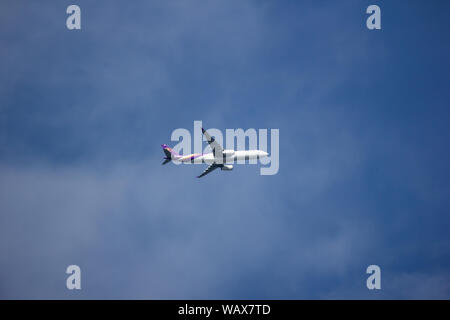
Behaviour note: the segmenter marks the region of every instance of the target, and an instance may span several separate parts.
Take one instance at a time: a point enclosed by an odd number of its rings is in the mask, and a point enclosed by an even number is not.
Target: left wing
[[[209,135],[207,131],[202,128],[202,132],[206,138],[212,150],[213,154],[216,159],[223,159],[223,149],[221,145],[215,141],[215,139]]]
[[[205,171],[201,174],[198,176],[196,177],[199,178],[200,178],[213,171],[218,168],[223,166],[224,165],[220,165],[218,164],[214,163],[210,165],[209,165]]]

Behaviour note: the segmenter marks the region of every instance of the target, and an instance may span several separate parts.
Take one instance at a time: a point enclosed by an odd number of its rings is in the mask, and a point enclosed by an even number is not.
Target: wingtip
[[[202,126],[201,130],[202,128],[202,133],[205,133],[205,130]]]

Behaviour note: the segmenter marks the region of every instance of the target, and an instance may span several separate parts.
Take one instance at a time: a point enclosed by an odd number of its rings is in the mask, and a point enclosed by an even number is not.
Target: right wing
[[[213,154],[216,159],[223,159],[223,149],[221,145],[215,141],[215,139],[209,135],[207,131],[202,128],[202,132],[206,138],[212,150]]]
[[[210,165],[205,170],[202,174],[201,174],[196,178],[200,178],[211,172],[220,167],[222,166],[215,163],[214,163]]]

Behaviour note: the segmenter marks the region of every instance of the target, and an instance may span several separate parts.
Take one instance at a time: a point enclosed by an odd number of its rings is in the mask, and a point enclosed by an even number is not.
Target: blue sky
[[[0,6],[0,298],[15,298],[260,299],[409,299],[450,298],[450,228],[449,137],[449,1],[169,1],[97,2],[77,0],[82,12],[82,31],[68,31],[65,26],[69,1],[3,1]],[[238,166],[231,172],[215,172],[202,179],[195,178],[205,166],[162,166],[161,142],[171,144],[170,135],[175,128],[193,129],[193,120],[202,120],[205,128],[275,128],[280,130],[280,172],[273,176],[260,176],[258,166]],[[67,291],[65,268],[74,263],[82,269],[82,291]],[[366,268],[373,263],[382,267],[382,290],[370,292],[366,287]],[[370,3],[381,6],[382,30],[368,31],[365,10]]]

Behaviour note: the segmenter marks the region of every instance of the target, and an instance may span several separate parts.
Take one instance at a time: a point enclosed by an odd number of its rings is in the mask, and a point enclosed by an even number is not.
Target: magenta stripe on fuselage
[[[203,155],[201,154],[189,154],[191,155],[182,156],[179,160],[181,161],[188,160],[192,160],[201,156]]]

